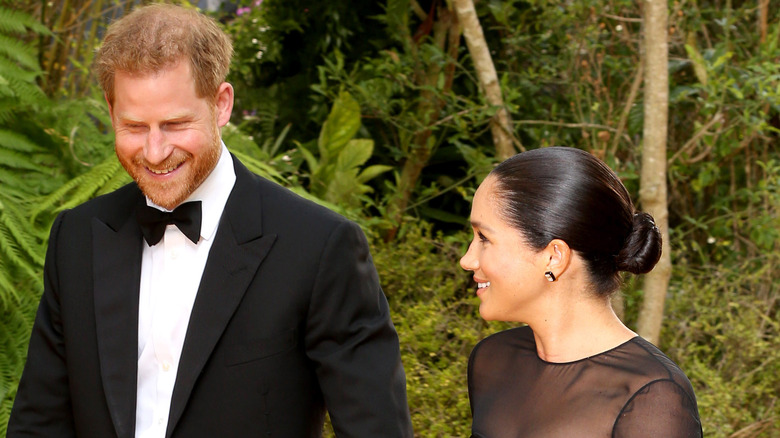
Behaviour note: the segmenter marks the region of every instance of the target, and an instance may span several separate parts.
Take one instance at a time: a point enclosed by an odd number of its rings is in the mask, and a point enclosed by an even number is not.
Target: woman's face
[[[474,197],[471,214],[471,222],[474,236],[467,252],[460,260],[460,264],[463,269],[473,271],[475,281],[478,285],[477,294],[481,301],[479,312],[485,320],[528,322],[524,316],[529,314],[546,281],[544,274],[548,261],[542,252],[535,251],[524,240],[519,231],[509,225],[500,214],[502,206],[495,192],[495,177],[489,175],[478,189]]]

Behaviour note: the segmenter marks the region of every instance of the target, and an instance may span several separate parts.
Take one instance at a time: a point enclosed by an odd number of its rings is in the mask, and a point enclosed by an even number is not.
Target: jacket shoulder
[[[92,218],[97,218],[113,227],[118,227],[129,218],[133,217],[135,207],[144,199],[140,190],[134,182],[128,184],[112,192],[96,197],[62,213],[63,222],[70,223],[74,221],[85,224],[89,224]]]

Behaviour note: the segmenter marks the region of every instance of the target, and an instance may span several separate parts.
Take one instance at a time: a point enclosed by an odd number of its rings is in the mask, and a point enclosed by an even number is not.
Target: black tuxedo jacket
[[[237,179],[223,213],[191,314],[172,398],[166,437],[320,437],[326,405],[338,437],[396,437],[412,435],[398,340],[362,231],[352,222],[253,174],[234,158]],[[133,211],[146,200],[134,183],[60,214],[52,227],[45,265],[45,288],[32,333],[27,360],[10,419],[7,437],[134,437],[137,380],[139,291],[143,239]]]

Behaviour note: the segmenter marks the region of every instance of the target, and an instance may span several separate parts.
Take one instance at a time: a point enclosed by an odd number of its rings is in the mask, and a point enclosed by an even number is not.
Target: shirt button
[[[158,425],[163,425],[163,420],[164,422],[163,418],[159,418],[157,422],[158,422]]]
[[[169,371],[170,367],[170,363],[166,361],[162,364],[163,371]]]
[[[179,255],[179,252],[175,250],[171,252],[170,257],[173,259],[177,259]]]

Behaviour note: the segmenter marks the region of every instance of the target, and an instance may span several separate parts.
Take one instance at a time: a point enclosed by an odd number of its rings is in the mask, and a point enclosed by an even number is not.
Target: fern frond
[[[23,254],[24,252],[14,238],[13,232],[3,225],[0,225],[0,258],[5,258],[7,261],[5,271],[18,272],[23,272],[26,278],[33,279],[37,279],[40,274],[36,271],[35,264],[26,259]],[[17,298],[16,294],[19,292],[12,288],[11,293]]]
[[[6,307],[10,307],[15,301],[19,299],[19,294],[10,276],[10,269],[3,260],[3,257],[0,257],[0,308]]]
[[[29,153],[37,151],[43,151],[44,149],[39,146],[28,138],[20,133],[3,129],[0,129],[0,147],[21,152]]]
[[[120,166],[121,170],[114,173],[109,180],[108,179],[96,193],[95,191],[95,196],[98,196],[112,192],[121,187],[133,181],[128,173]]]
[[[11,77],[7,79],[9,84],[9,88],[13,91],[15,96],[19,99],[21,103],[33,106],[39,106],[47,103],[48,99],[42,90],[34,83],[27,82],[16,78]]]
[[[49,100],[35,82],[42,73],[37,60],[35,46],[13,36],[26,34],[30,31],[50,35],[50,31],[28,14],[10,9],[5,2],[0,5],[0,127],[0,230],[0,436],[5,436],[7,422],[25,360],[27,344],[42,286],[42,268],[44,259],[46,234],[27,220],[30,205],[23,200],[51,185],[45,182],[51,167],[45,162],[53,162],[53,155],[37,145],[23,134],[31,124],[37,132],[43,132],[42,125],[28,122],[25,115],[46,107]],[[48,180],[56,182],[49,175]]]
[[[14,91],[10,88],[10,82],[5,75],[0,74],[0,97],[5,99],[14,97],[15,95]]]
[[[33,264],[27,263],[14,265],[3,253],[0,253],[0,309],[11,307],[18,306],[21,301],[33,297],[37,301],[39,295],[38,291],[43,291],[43,270],[41,266],[36,268]],[[0,228],[0,239],[5,239],[6,235]],[[30,315],[30,325],[35,315]]]
[[[42,268],[44,263],[44,255],[45,251],[44,247],[35,234],[31,233],[30,230],[33,225],[26,221],[22,212],[8,199],[4,199],[0,208],[0,227],[6,227],[26,257],[36,263],[38,268]],[[37,272],[31,272],[33,276],[37,276]]]
[[[40,68],[36,54],[36,50],[30,45],[25,42],[15,38],[0,34],[0,56],[4,55],[8,58],[13,60],[25,67],[31,70],[40,70]]]
[[[26,196],[29,196],[29,189],[25,180],[20,177],[19,172],[13,171],[0,167],[0,182],[2,182],[3,192],[6,196],[18,199],[22,199]]]
[[[4,167],[15,169],[20,169],[37,171],[41,168],[29,159],[30,157],[21,153],[6,149],[0,148],[0,165]]]
[[[23,12],[6,8],[7,7],[0,6],[0,32],[5,33],[10,33],[21,34],[31,30],[36,33],[47,35],[51,35],[51,31],[30,15]]]
[[[109,156],[102,162],[95,166],[87,172],[70,180],[57,190],[49,195],[43,198],[31,212],[31,218],[34,220],[37,216],[45,211],[52,209],[56,212],[74,207],[90,199],[95,196],[107,182],[111,180],[119,172],[124,172],[122,166],[114,156]],[[68,198],[67,202],[64,198]]]
[[[42,72],[37,66],[33,69],[26,70],[21,67],[11,59],[0,57],[0,75],[4,78],[14,78],[31,83],[35,81],[36,78],[42,74]],[[0,86],[8,87],[7,82],[1,82]],[[9,94],[8,90],[3,90],[4,93]]]
[[[39,292],[35,290],[33,293],[25,294],[25,298],[14,302],[13,305],[4,306],[0,303],[0,419],[0,436],[5,436],[7,420],[9,415],[26,359],[28,343],[34,317],[37,307]],[[18,284],[19,288],[26,288],[26,284]],[[0,264],[0,273],[5,271]]]

